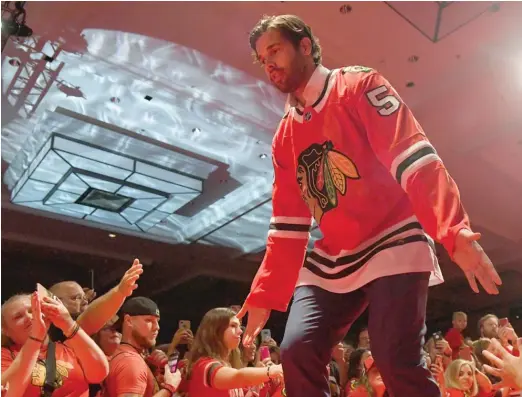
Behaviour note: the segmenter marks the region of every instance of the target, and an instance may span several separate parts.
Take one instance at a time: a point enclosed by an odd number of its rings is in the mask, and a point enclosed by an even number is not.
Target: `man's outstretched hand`
[[[477,279],[488,294],[498,294],[498,290],[497,286],[503,284],[491,261],[477,241],[481,238],[481,233],[474,233],[467,229],[461,229],[457,235],[454,248],[453,259],[463,271],[472,289],[475,293],[479,293]]]
[[[248,312],[248,318],[247,323],[246,330],[243,336],[243,346],[251,346],[254,342],[255,339],[264,327],[270,316],[271,310],[262,308],[255,307],[246,303],[245,303],[237,314],[236,317],[241,320]]]

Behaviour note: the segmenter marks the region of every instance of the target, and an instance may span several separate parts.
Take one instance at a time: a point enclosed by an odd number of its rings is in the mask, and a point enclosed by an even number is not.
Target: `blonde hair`
[[[2,329],[1,340],[1,347],[9,347],[14,344],[13,340],[5,334],[5,308],[11,303],[21,298],[30,298],[30,294],[20,293],[14,295],[9,298],[2,304],[1,309],[1,325]]]
[[[458,312],[454,312],[453,315],[452,319],[455,320],[458,318],[456,317],[465,317],[467,320],[467,315],[466,313],[461,311],[456,311]]]
[[[483,351],[488,349],[491,343],[491,340],[487,338],[481,338],[478,340],[473,342],[472,347],[473,345],[473,350],[474,354],[477,359],[477,366],[478,366],[480,370],[484,364],[491,365],[490,361],[484,356]]]
[[[476,396],[478,393],[478,385],[475,373],[475,366],[473,362],[461,359],[456,359],[448,366],[445,372],[445,378],[446,388],[451,388],[463,391],[459,381],[459,374],[463,366],[467,365],[471,368],[473,381],[473,385],[471,391],[471,396]]]
[[[201,357],[211,357],[221,362],[226,365],[230,365],[232,368],[239,369],[242,367],[241,362],[241,355],[238,348],[229,352],[223,341],[224,333],[230,324],[230,320],[237,314],[229,308],[216,308],[207,312],[203,318],[197,331],[194,340],[190,353],[190,357],[187,369],[187,375],[190,375],[193,366]]]

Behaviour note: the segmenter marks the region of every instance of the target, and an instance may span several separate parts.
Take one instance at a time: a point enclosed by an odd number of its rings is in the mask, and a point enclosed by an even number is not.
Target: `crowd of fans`
[[[244,329],[236,316],[239,308],[215,308],[205,314],[195,334],[187,321],[182,321],[170,344],[156,345],[160,324],[160,312],[155,302],[145,297],[131,297],[144,268],[136,259],[118,285],[103,296],[96,298],[95,293],[72,281],[60,282],[47,290],[40,286],[31,294],[18,294],[7,299],[1,309],[2,333],[2,397],[168,397],[177,396],[200,397],[269,397],[286,396],[283,371],[278,345],[268,332],[262,333],[252,346],[244,346],[240,341]],[[453,316],[453,327],[444,334],[440,331],[428,337],[424,347],[425,366],[430,369],[443,397],[502,397],[522,395],[522,342],[508,320],[489,314],[479,320],[480,339],[473,341],[462,336],[467,327],[467,314],[457,311]],[[332,397],[386,397],[386,389],[371,353],[371,340],[367,329],[361,329],[356,343],[343,342],[333,347],[328,372]]]

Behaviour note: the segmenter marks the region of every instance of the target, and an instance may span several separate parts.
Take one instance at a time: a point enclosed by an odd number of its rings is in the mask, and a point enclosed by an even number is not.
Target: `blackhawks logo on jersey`
[[[302,152],[298,157],[297,180],[301,190],[303,199],[307,204],[315,220],[319,225],[324,213],[337,207],[338,203],[338,193],[344,196],[347,189],[347,179],[359,179],[360,177],[356,166],[353,161],[339,151],[335,150],[331,141],[327,141],[322,144],[314,144]]]

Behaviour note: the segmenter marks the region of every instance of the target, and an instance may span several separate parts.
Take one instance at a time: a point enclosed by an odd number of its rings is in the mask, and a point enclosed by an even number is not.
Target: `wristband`
[[[175,387],[169,384],[164,384],[162,388],[162,389],[167,391],[169,392],[172,397],[176,392],[177,391]]]
[[[269,380],[272,380],[270,374],[270,366],[271,368],[270,364],[268,367],[267,365],[267,376]]]
[[[42,343],[44,342],[44,339],[39,339],[35,337],[31,336],[29,336],[29,340],[30,339],[37,342]]]
[[[65,334],[65,331],[64,334],[65,335],[67,340],[72,339],[78,332],[80,328],[80,326],[79,324],[75,322],[71,330],[71,333],[68,335]]]

